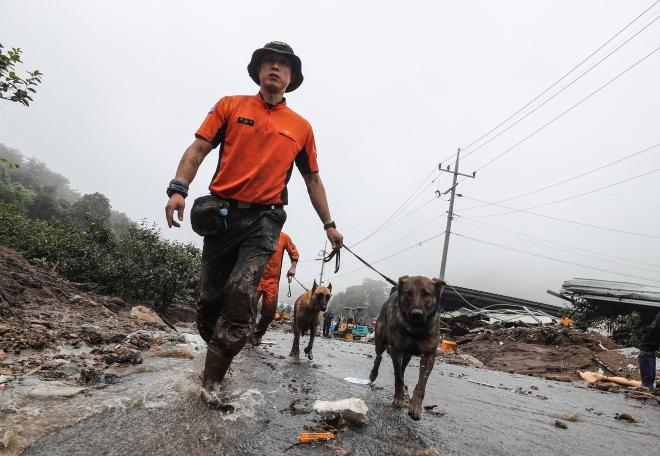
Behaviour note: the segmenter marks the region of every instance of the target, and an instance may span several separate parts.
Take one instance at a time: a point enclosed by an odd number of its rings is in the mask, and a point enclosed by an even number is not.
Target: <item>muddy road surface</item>
[[[373,363],[374,345],[316,338],[313,360],[295,366],[289,356],[293,334],[273,330],[264,337],[265,344],[254,350],[243,350],[235,359],[232,376],[226,380],[225,390],[235,411],[228,413],[211,409],[200,401],[199,373],[203,365],[204,347],[199,345],[194,358],[146,358],[139,372],[127,372],[118,383],[66,399],[25,398],[24,407],[33,408],[34,417],[54,431],[32,443],[21,453],[27,455],[122,455],[173,454],[218,455],[308,455],[315,454],[392,455],[418,454],[501,455],[539,454],[558,455],[647,454],[660,446],[660,408],[657,403],[635,401],[621,394],[589,390],[583,382],[563,383],[532,377],[461,366],[437,363],[429,379],[424,405],[435,405],[444,415],[425,412],[418,423],[408,417],[407,410],[392,406],[393,372],[389,357],[385,355],[375,387],[344,382],[345,377],[367,378]],[[369,408],[367,424],[346,426],[338,433],[333,446],[320,444],[295,445],[299,434],[319,428],[323,423],[315,412],[305,413],[304,407],[312,410],[315,400],[337,400],[351,397],[362,398]],[[406,382],[411,392],[417,380],[418,358],[413,358],[406,374]],[[625,412],[638,420],[633,423],[616,420],[615,416]],[[555,427],[556,419],[566,423],[567,429]],[[578,415],[577,421],[566,420],[566,414]],[[291,403],[297,404],[300,411],[291,412]]]

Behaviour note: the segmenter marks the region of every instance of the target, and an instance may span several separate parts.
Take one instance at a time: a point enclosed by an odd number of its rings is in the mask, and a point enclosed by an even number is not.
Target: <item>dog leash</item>
[[[388,282],[395,287],[399,284],[377,270],[372,266],[356,254],[350,250],[350,248],[345,245],[342,247],[344,248],[352,254],[360,261],[366,266],[368,267],[378,274]],[[338,271],[339,267],[337,266],[335,273]]]
[[[340,267],[340,248],[334,248],[328,256],[323,258],[323,262],[330,262],[334,257],[335,259],[335,268],[334,272],[335,274],[339,271]]]
[[[291,286],[292,279],[295,279],[298,284],[306,291],[309,291],[303,284],[299,282],[297,278],[294,277],[296,276],[288,276],[287,278],[289,286],[288,291],[287,297],[292,297],[291,288],[290,284]]]

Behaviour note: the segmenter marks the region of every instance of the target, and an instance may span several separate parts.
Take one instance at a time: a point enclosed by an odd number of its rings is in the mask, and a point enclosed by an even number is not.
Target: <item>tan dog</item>
[[[317,329],[322,320],[322,313],[327,307],[328,302],[331,296],[331,284],[326,287],[317,285],[316,281],[314,281],[312,290],[306,292],[297,298],[294,309],[294,338],[292,350],[289,356],[293,356],[295,365],[300,363],[299,350],[299,344],[300,336],[305,334],[309,329],[310,337],[308,345],[304,350],[309,360],[313,360],[312,348]]]
[[[433,368],[439,339],[439,315],[440,299],[445,283],[442,279],[430,279],[420,276],[409,277],[405,275],[399,279],[397,291],[391,294],[389,299],[382,307],[376,322],[375,337],[376,358],[370,376],[372,383],[377,377],[383,353],[386,349],[391,356],[394,368],[395,384],[394,405],[403,406],[404,398],[404,376],[405,370],[412,356],[420,356],[419,380],[415,388],[408,412],[411,419],[420,420],[422,411],[422,403],[428,378]]]

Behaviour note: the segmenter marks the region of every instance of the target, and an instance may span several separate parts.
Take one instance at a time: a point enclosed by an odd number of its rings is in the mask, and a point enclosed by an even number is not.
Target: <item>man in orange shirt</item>
[[[288,204],[287,184],[295,164],[303,176],[311,202],[321,221],[332,246],[341,249],[343,239],[331,217],[324,187],[319,174],[315,141],[311,125],[287,106],[284,94],[296,90],[303,82],[301,60],[286,43],[272,42],[253,52],[247,72],[260,89],[255,96],[232,96],[221,98],[213,107],[196,133],[196,138],[183,154],[176,173],[167,190],[169,200],[165,209],[168,226],[181,226],[174,218],[174,212],[178,212],[178,220],[182,221],[188,187],[205,157],[215,148],[220,146],[217,168],[209,188],[212,196],[221,207],[215,215],[223,221],[217,224],[218,229],[205,236],[202,257],[200,297],[197,310],[197,326],[208,347],[203,377],[203,385],[207,394],[217,391],[234,356],[245,346],[252,323],[252,309],[257,287],[268,262],[277,249],[279,234],[287,218],[283,206]]]
[[[284,252],[286,250],[292,263],[291,267],[287,272],[287,277],[291,277],[295,276],[297,263],[299,258],[299,254],[289,235],[281,231],[277,250],[269,262],[259,284],[255,298],[254,305],[254,317],[250,336],[246,347],[255,347],[260,345],[262,337],[265,335],[269,325],[273,320],[277,309],[277,303]],[[261,318],[256,324],[257,304],[262,297]]]

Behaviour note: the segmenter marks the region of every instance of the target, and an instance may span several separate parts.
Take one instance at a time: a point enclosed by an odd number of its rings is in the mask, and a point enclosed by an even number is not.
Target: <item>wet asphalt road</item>
[[[343,382],[344,377],[367,378],[373,362],[374,345],[316,338],[313,360],[295,366],[288,357],[293,335],[275,331],[266,335],[263,341],[275,344],[244,351],[235,359],[233,376],[227,380],[225,388],[237,410],[231,415],[212,410],[198,400],[199,382],[197,376],[202,365],[203,354],[170,370],[162,369],[122,378],[124,390],[144,395],[144,400],[126,408],[116,407],[42,438],[25,450],[24,455],[124,455],[128,454],[265,455],[288,455],[335,454],[334,449],[318,445],[293,445],[306,424],[318,425],[319,417],[314,413],[293,415],[287,408],[296,399],[311,409],[315,400],[333,400],[354,397],[362,398],[369,408],[367,424],[349,427],[338,434],[337,445],[356,455],[399,455],[432,448],[443,454],[476,455],[564,454],[569,455],[654,454],[660,446],[660,407],[626,398],[622,395],[589,390],[584,384],[567,384],[531,377],[438,363],[429,378],[424,405],[437,405],[446,415],[439,417],[426,413],[418,423],[408,417],[406,410],[392,406],[393,372],[389,357],[385,355],[376,384],[380,389]],[[411,392],[417,380],[418,357],[413,359],[406,373],[406,381]],[[617,413],[629,413],[641,422],[634,424],[614,420]],[[569,413],[578,414],[584,422],[568,422],[560,417]],[[568,430],[553,426],[557,418],[567,423]],[[468,379],[491,384],[494,388],[472,383]],[[531,391],[532,395],[515,393],[516,388]]]

